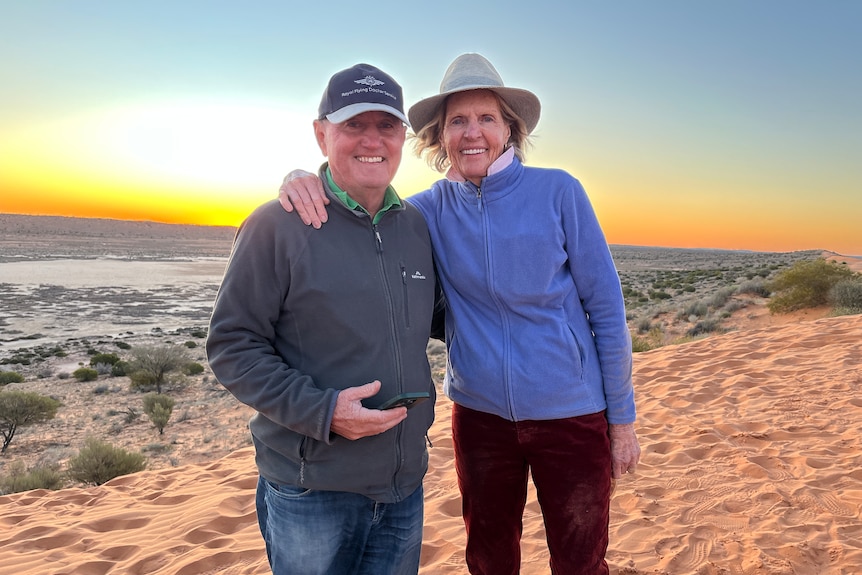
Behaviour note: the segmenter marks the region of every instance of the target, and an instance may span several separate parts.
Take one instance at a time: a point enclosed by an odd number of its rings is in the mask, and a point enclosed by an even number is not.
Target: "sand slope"
[[[836,575],[862,572],[862,449],[859,432],[862,421],[862,316],[849,316],[733,333],[635,355],[635,378],[640,417],[638,427],[644,454],[637,474],[620,480],[613,499],[609,559],[612,574],[753,574]],[[84,574],[268,574],[254,512],[253,495],[256,479],[251,448],[245,448],[209,464],[193,465],[120,477],[100,487],[28,492],[0,497],[0,573],[5,575]],[[426,524],[421,573],[427,574],[465,573],[463,554],[464,536],[450,440],[449,401],[442,399],[432,433],[431,468],[426,479]],[[523,574],[548,573],[539,507],[532,492],[525,516]]]

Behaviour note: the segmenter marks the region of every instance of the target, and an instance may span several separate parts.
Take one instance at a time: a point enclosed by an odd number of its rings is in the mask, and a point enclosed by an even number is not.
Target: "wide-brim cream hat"
[[[535,129],[540,117],[541,105],[538,97],[529,91],[504,86],[501,76],[487,59],[476,53],[466,53],[455,59],[446,71],[440,86],[440,94],[421,100],[409,108],[408,115],[411,126],[417,133],[434,119],[439,107],[449,95],[459,92],[477,89],[486,89],[495,92],[506,102],[525,123],[528,135]]]

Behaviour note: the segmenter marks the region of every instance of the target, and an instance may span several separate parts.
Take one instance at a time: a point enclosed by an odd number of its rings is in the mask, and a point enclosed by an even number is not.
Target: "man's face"
[[[359,114],[341,123],[335,124],[325,120],[314,121],[315,134],[322,153],[328,157],[333,179],[338,186],[348,193],[374,193],[383,192],[393,179],[400,164],[404,142],[406,137],[406,126],[396,117],[385,112],[373,111]]]

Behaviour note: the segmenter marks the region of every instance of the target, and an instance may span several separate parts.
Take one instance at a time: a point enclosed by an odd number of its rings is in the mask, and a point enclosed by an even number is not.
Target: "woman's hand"
[[[288,212],[296,211],[304,223],[318,229],[326,222],[328,218],[325,206],[329,204],[330,200],[326,195],[319,179],[316,175],[300,170],[292,170],[284,179],[279,191],[279,200],[283,208]]]
[[[614,479],[617,479],[626,473],[634,473],[636,470],[641,451],[634,429],[634,424],[609,424],[609,434],[611,443],[612,465],[612,475]]]

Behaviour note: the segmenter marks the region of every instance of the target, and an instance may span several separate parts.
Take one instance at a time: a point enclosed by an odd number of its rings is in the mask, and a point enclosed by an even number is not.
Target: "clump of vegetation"
[[[24,377],[20,373],[12,371],[0,371],[0,386],[4,386],[10,383],[19,383],[24,381]]]
[[[152,423],[158,430],[160,435],[163,435],[164,430],[171,416],[175,403],[173,399],[167,395],[156,393],[149,393],[143,397],[143,411],[149,418]]]
[[[0,454],[5,453],[9,445],[12,441],[18,429],[25,426],[53,419],[61,403],[55,399],[32,392],[16,391],[5,391],[0,393],[0,434],[4,438]]]
[[[8,466],[6,475],[0,477],[0,494],[8,494],[39,489],[55,490],[61,488],[64,483],[64,476],[57,465],[37,466],[28,470],[22,461],[16,461]]]
[[[141,471],[146,468],[146,457],[140,453],[133,453],[91,437],[85,440],[85,444],[78,454],[70,459],[67,466],[67,473],[70,478],[79,482],[92,485],[101,485],[116,477]]]
[[[95,353],[90,358],[89,365],[93,367],[101,364],[108,365],[112,366],[120,361],[120,357],[115,354],[111,353]]]
[[[182,368],[182,372],[186,375],[190,376],[197,375],[203,373],[204,369],[203,365],[199,363],[195,362],[189,362]]]
[[[786,313],[800,309],[816,307],[828,303],[828,298],[831,288],[843,280],[853,280],[859,275],[845,266],[822,258],[813,260],[797,262],[788,269],[778,274],[770,284],[770,289],[775,294],[766,305],[771,313]]]
[[[724,331],[720,324],[720,320],[712,318],[713,319],[705,319],[698,322],[691,328],[685,334],[690,337],[695,337],[711,333],[721,332]]]
[[[651,350],[655,348],[649,338],[640,335],[632,336],[632,349],[633,353],[637,353]]]
[[[98,378],[99,372],[95,369],[87,367],[80,367],[73,372],[72,375],[76,380],[83,382],[94,381]]]
[[[766,298],[770,296],[770,291],[766,284],[763,280],[751,280],[742,283],[738,289],[738,294],[746,294]]]
[[[827,299],[834,308],[833,313],[836,315],[849,315],[862,313],[862,276],[856,277],[857,278],[841,280],[835,283],[829,291]]]
[[[176,382],[169,377],[171,373],[179,370],[190,362],[184,347],[168,344],[166,345],[156,345],[136,346],[131,350],[132,357],[128,371],[133,389],[149,390],[153,389],[160,394],[164,386]]]

